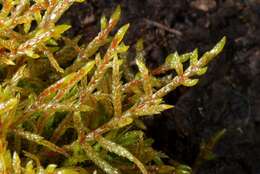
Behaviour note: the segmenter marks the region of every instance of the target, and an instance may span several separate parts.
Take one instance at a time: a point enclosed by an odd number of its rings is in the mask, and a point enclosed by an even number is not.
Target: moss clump
[[[113,36],[109,35],[120,19],[121,10],[118,6],[108,21],[104,16],[101,20],[101,31],[88,45],[78,45],[80,37],[68,38],[62,35],[70,26],[65,24],[59,25],[55,24],[61,16],[76,0],[4,0],[0,2],[2,7],[0,14],[0,61],[1,65],[0,108],[0,173],[7,174],[49,174],[106,173],[110,174],[127,173],[191,173],[191,168],[180,164],[164,164],[162,158],[168,158],[165,154],[156,151],[151,147],[152,140],[146,138],[142,130],[146,127],[140,118],[144,116],[150,116],[174,107],[163,102],[163,97],[181,85],[189,87],[196,85],[198,81],[198,77],[206,73],[208,63],[221,52],[225,43],[225,37],[211,50],[204,54],[199,59],[197,49],[190,53],[180,55],[176,52],[167,57],[164,64],[153,70],[148,69],[144,62],[143,41],[139,40],[136,45],[136,62],[139,72],[135,74],[126,63],[127,51],[129,47],[123,43],[123,39],[129,27],[129,23],[123,26]],[[107,51],[101,51],[100,47],[107,47]],[[183,63],[189,65],[185,70]]]

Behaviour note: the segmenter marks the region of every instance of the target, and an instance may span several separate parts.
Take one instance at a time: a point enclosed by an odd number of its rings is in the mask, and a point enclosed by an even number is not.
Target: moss
[[[225,44],[225,37],[211,50],[205,53],[199,59],[197,49],[190,53],[180,55],[176,52],[167,57],[165,63],[155,69],[148,69],[144,62],[143,41],[139,40],[136,45],[136,63],[139,73],[133,74],[130,67],[125,63],[129,46],[125,45],[123,41],[130,24],[123,25],[114,36],[110,34],[118,23],[122,11],[118,6],[108,21],[104,16],[101,20],[101,32],[87,45],[78,45],[79,37],[67,38],[62,34],[71,27],[65,24],[55,25],[62,15],[76,0],[52,0],[48,1],[40,0],[5,0],[0,2],[2,6],[0,17],[1,84],[0,89],[0,173],[7,174],[23,174],[45,173],[68,174],[105,172],[109,174],[128,173],[190,173],[191,169],[187,166],[177,163],[169,164],[164,163],[162,159],[168,157],[164,154],[153,149],[151,139],[146,139],[143,130],[145,126],[140,117],[151,116],[174,107],[163,102],[163,97],[181,85],[189,87],[196,85],[200,76],[206,73],[208,63],[220,53]],[[101,47],[107,47],[105,54],[99,51]],[[185,70],[183,64],[190,64]]]

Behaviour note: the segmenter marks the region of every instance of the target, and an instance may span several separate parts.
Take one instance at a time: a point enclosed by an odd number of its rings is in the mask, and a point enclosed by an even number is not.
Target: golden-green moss
[[[144,116],[151,116],[174,107],[164,103],[163,97],[181,85],[189,87],[196,85],[198,81],[198,77],[206,73],[208,63],[221,52],[225,44],[225,37],[211,50],[204,54],[199,59],[197,49],[190,53],[180,55],[176,52],[167,57],[164,64],[155,69],[151,70],[146,67],[144,60],[143,41],[139,40],[136,45],[136,62],[139,72],[135,75],[125,62],[129,46],[124,44],[123,40],[130,24],[123,25],[114,36],[110,34],[120,20],[121,10],[118,6],[109,20],[102,16],[100,33],[87,45],[78,45],[79,37],[71,39],[61,35],[71,27],[65,24],[55,25],[66,9],[79,0],[1,0],[2,8],[0,14],[0,67],[2,75],[0,90],[0,173],[7,174],[61,174],[94,173],[104,172],[109,174],[128,173],[179,173],[191,173],[191,168],[180,164],[165,165],[162,159],[168,156],[152,149],[152,139],[147,139],[142,131],[145,127],[140,118]],[[103,46],[108,46],[105,53],[99,50]],[[189,64],[188,68],[184,68],[183,63]],[[72,60],[72,64],[66,65]]]

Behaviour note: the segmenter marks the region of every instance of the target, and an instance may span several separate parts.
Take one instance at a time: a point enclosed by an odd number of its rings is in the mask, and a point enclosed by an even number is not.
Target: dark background
[[[165,100],[169,103],[176,105],[175,109],[163,113],[159,116],[146,120],[148,126],[147,135],[155,139],[154,147],[166,153],[173,159],[192,166],[199,152],[199,145],[221,129],[226,128],[227,132],[223,139],[219,142],[215,149],[216,158],[203,164],[197,173],[204,174],[228,174],[232,172],[239,174],[260,174],[260,0],[254,0],[137,0],[88,0],[87,3],[74,5],[65,15],[61,22],[69,22],[73,27],[68,34],[73,36],[83,34],[83,40],[87,42],[94,38],[99,30],[99,19],[102,14],[109,16],[119,3],[122,8],[122,18],[119,26],[126,23],[130,23],[131,27],[126,40],[128,45],[133,45],[140,37],[144,38],[145,44],[146,60],[149,67],[155,67],[164,62],[165,57],[176,50],[180,53],[191,51],[197,47],[202,53],[210,48],[225,35],[228,41],[224,50],[218,58],[210,64],[208,73],[204,76],[195,88],[180,88],[167,96]],[[173,29],[178,30],[182,35],[177,35]]]

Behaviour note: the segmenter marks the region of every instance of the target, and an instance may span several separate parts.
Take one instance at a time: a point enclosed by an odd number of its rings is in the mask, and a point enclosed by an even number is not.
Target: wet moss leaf
[[[14,174],[22,174],[21,161],[17,153],[15,152],[14,151],[12,165],[14,170]]]
[[[120,65],[118,60],[118,56],[116,55],[113,60],[113,66],[112,83],[112,96],[114,108],[114,116],[119,117],[122,115],[122,91],[122,86],[120,80],[120,70],[119,72]]]
[[[195,86],[198,82],[200,80],[196,79],[185,79],[182,83],[183,86],[190,87]]]
[[[223,37],[215,46],[214,48],[207,52],[203,54],[203,55],[200,59],[200,66],[205,66],[207,64],[220,53],[223,49],[225,45],[226,41],[226,37]]]
[[[170,54],[166,59],[166,62],[165,62],[167,66],[168,66],[172,69],[175,69],[177,74],[180,75],[184,74],[183,73],[183,65],[182,65],[180,57],[178,53],[176,51],[174,54]]]
[[[86,153],[87,157],[88,155],[90,159],[99,167],[104,171],[109,174],[120,174],[121,172],[119,170],[115,168],[99,156],[100,155],[96,152],[95,151],[89,144],[85,142],[83,145],[83,148]]]
[[[145,64],[143,54],[143,41],[142,39],[138,41],[136,45],[137,54],[136,59],[136,65],[137,65],[141,75],[141,77],[143,80],[143,85],[144,91],[147,97],[151,96],[152,94],[152,83],[149,73],[149,71]]]
[[[33,161],[30,161],[26,164],[25,169],[25,173],[28,174],[26,173],[31,174],[35,174],[36,172],[36,171],[33,165]]]
[[[100,23],[101,27],[101,31],[105,30],[105,28],[107,28],[108,23],[107,18],[103,15],[101,18]]]
[[[153,100],[155,101],[145,103],[138,107],[138,109],[134,111],[133,115],[140,116],[147,116],[161,113],[162,111],[173,108],[173,106],[171,105],[166,104],[162,104],[162,100],[158,99],[159,100]]]
[[[52,33],[52,37],[55,39],[57,39],[61,37],[61,34],[68,30],[71,26],[69,25],[62,24],[64,25],[59,25],[55,27]]]
[[[101,144],[101,146],[109,151],[114,153],[118,155],[126,158],[137,165],[140,170],[143,174],[148,174],[148,173],[145,167],[136,157],[131,154],[128,150],[121,146],[102,137],[98,137],[97,141]]]
[[[51,65],[55,68],[55,70],[61,73],[64,73],[64,71],[60,66],[56,59],[55,59],[53,54],[46,46],[42,46],[41,50],[42,48],[42,50],[49,60]]]
[[[196,65],[198,61],[198,49],[195,49],[190,56],[190,65]]]
[[[1,115],[5,113],[10,111],[11,110],[17,105],[18,101],[16,98],[12,98],[4,102],[1,102],[0,105],[0,113]]]
[[[20,136],[28,140],[36,143],[40,145],[42,145],[48,148],[53,151],[64,155],[64,156],[68,156],[68,155],[65,150],[46,140],[42,137],[36,134],[33,134],[29,132],[21,130],[14,130],[15,133]]]
[[[90,61],[83,67],[78,71],[74,73],[72,73],[66,76],[54,84],[52,85],[41,93],[38,98],[38,102],[42,102],[48,98],[52,96],[57,92],[59,92],[55,96],[53,100],[56,101],[54,100],[58,101],[61,100],[66,93],[77,83],[84,77],[86,76],[88,72],[90,72],[93,67],[94,67],[95,63],[94,61]]]
[[[125,134],[118,138],[117,143],[123,146],[127,146],[132,145],[136,143],[141,139],[143,138],[144,134],[142,131],[132,131],[125,133]]]
[[[205,74],[206,73],[208,68],[206,67],[202,68],[199,68],[196,72],[196,74],[200,76]]]
[[[0,57],[0,63],[2,64],[11,65],[15,65],[15,63],[11,60],[5,57]]]

